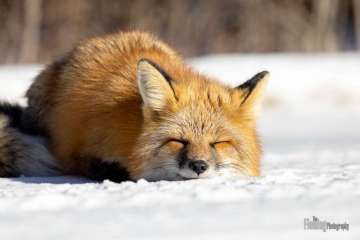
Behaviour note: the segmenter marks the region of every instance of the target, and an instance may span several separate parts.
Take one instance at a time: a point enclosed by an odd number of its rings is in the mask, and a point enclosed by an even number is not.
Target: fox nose
[[[190,161],[189,166],[189,168],[193,170],[193,171],[199,175],[204,172],[208,169],[208,165],[205,161],[201,160],[193,160],[195,161]]]

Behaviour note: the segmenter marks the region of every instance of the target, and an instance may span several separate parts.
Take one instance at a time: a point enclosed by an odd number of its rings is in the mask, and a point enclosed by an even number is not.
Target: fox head
[[[229,173],[243,175],[256,176],[260,174],[260,168],[261,147],[256,131],[256,115],[269,74],[265,71],[259,73],[238,87],[231,88],[197,73],[188,68],[183,68],[180,74],[171,75],[171,71],[167,72],[160,66],[149,60],[143,59],[138,62],[137,69],[137,81],[139,90],[143,103],[143,122],[142,131],[134,151],[134,163],[131,170],[134,179],[144,178],[148,180],[179,180],[201,178],[205,178]]]

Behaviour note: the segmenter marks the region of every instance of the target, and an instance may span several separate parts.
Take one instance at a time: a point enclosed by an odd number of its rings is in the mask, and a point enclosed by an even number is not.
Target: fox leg
[[[98,181],[108,180],[119,183],[124,181],[131,180],[129,174],[129,172],[117,162],[115,161],[109,162],[111,161],[105,161],[99,158],[93,158],[87,158],[85,162],[86,162],[86,165],[84,175],[89,178],[93,180]],[[86,159],[81,159],[84,160]]]

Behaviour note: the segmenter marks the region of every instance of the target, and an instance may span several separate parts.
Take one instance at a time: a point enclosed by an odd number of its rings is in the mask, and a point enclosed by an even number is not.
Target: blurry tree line
[[[185,56],[192,56],[216,53],[239,52],[299,52],[336,51],[360,49],[360,0],[0,0],[0,63],[41,62],[47,62],[68,50],[79,40],[90,36],[122,30],[130,30],[134,29],[150,31],[156,34],[176,48]]]

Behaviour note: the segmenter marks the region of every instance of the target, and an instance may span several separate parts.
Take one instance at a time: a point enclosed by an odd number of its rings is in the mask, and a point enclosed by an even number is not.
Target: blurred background
[[[263,143],[262,176],[258,178],[221,180],[149,183],[143,180],[136,183],[115,184],[110,182],[81,184],[85,180],[65,177],[43,178],[0,179],[0,219],[1,239],[13,240],[48,239],[99,239],[236,239],[244,238],[289,239],[360,239],[360,213],[359,209],[360,183],[360,0],[0,0],[0,102],[5,100],[26,106],[25,92],[45,64],[62,55],[83,38],[117,31],[144,30],[155,33],[186,57],[186,61],[197,70],[236,87],[259,71],[269,70],[271,75],[258,124],[258,130]],[[350,223],[350,232],[303,231],[303,220],[311,216],[337,223]]]
[[[122,30],[130,30],[134,29],[154,32],[185,56],[189,57],[220,53],[239,52],[243,53],[296,52],[332,52],[356,50],[360,49],[360,0],[228,0],[222,1],[212,0],[77,0],[0,0],[0,64],[8,63],[45,63],[71,49],[77,41],[86,37]]]

